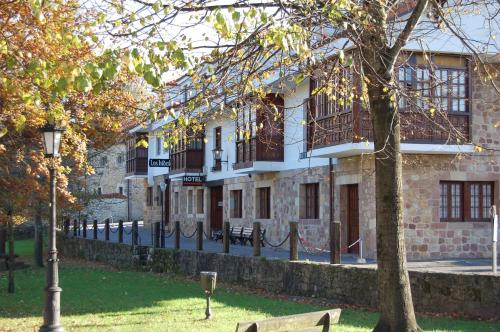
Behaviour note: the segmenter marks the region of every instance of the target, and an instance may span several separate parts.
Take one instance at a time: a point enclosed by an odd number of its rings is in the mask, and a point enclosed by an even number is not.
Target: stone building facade
[[[84,186],[82,189],[85,193],[86,201],[80,217],[101,222],[108,218],[114,221],[122,220],[126,221],[139,220],[143,220],[144,188],[144,181],[141,179],[125,179],[125,169],[126,149],[125,144],[120,143],[112,146],[105,150],[97,151],[91,151],[90,161],[95,171],[94,174],[87,175],[84,180]]]
[[[195,153],[204,152],[201,159],[188,149],[168,151],[162,147],[161,121],[148,127],[150,139],[148,158],[180,159],[186,162],[174,170],[167,168],[149,168],[144,186],[145,195],[144,216],[146,224],[161,221],[161,211],[163,206],[164,220],[170,230],[175,221],[179,221],[184,234],[191,235],[197,222],[203,222],[206,235],[221,229],[224,221],[234,226],[252,227],[253,222],[259,221],[268,241],[274,243],[281,242],[289,232],[289,222],[297,222],[303,245],[314,251],[329,249],[330,226],[333,221],[341,221],[341,251],[358,254],[361,248],[367,257],[376,258],[375,171],[372,139],[368,132],[363,140],[354,140],[355,135],[332,135],[329,131],[324,132],[332,141],[317,147],[309,145],[308,127],[303,124],[307,118],[304,103],[310,101],[313,79],[308,79],[291,89],[280,91],[278,108],[283,106],[283,131],[281,156],[267,159],[257,152],[247,160],[240,148],[249,149],[250,143],[225,139],[237,133],[238,120],[227,118],[207,120],[202,147],[197,144]],[[492,232],[488,209],[491,204],[500,205],[500,97],[491,83],[484,83],[468,57],[451,53],[434,57],[435,64],[448,76],[446,84],[462,97],[450,97],[448,106],[458,109],[447,114],[463,138],[458,139],[452,134],[445,140],[440,128],[422,120],[422,128],[406,119],[406,128],[402,133],[404,219],[407,255],[409,259],[474,258],[490,256]],[[346,122],[336,121],[348,112],[332,115],[324,127],[333,130],[354,119],[354,114]],[[410,68],[413,74],[426,65],[420,53],[413,57],[420,69]],[[194,186],[182,179],[194,176],[202,177],[204,182]],[[161,193],[159,187],[162,182],[168,183],[167,193]],[[258,149],[259,142],[253,137],[252,149]],[[415,82],[409,80],[404,82],[408,87]],[[188,84],[179,79],[180,87]],[[237,111],[246,114],[248,109]]]

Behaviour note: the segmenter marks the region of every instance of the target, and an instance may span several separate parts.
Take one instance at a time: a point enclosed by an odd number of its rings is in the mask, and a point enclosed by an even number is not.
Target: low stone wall
[[[188,276],[198,276],[200,271],[206,270],[218,272],[218,280],[250,288],[257,288],[276,293],[292,295],[325,298],[340,304],[358,305],[375,308],[377,304],[376,269],[347,266],[338,266],[320,263],[302,262],[292,262],[251,257],[244,257],[221,254],[183,250],[149,249],[148,266],[155,272],[178,273]],[[500,277],[491,275],[418,272],[411,271],[410,276],[415,309],[420,312],[451,314],[467,318],[500,319]],[[134,249],[128,245],[77,238],[68,238],[60,236],[59,248],[63,256],[76,257],[107,263],[115,267],[125,269],[140,269],[140,263]]]

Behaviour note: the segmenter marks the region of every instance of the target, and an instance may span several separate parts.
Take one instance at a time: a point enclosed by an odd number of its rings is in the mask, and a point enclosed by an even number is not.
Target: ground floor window
[[[174,212],[175,214],[179,214],[179,192],[174,192]]]
[[[196,213],[199,214],[203,214],[204,212],[204,191],[203,189],[199,189],[197,190],[196,199]]]
[[[193,212],[193,192],[194,191],[190,190],[188,192],[188,197],[187,204],[188,214],[192,214]]]
[[[233,218],[242,218],[242,190],[232,190],[230,193],[230,204],[231,202],[230,211],[230,216]]]
[[[488,221],[490,217],[490,209],[493,203],[493,194],[494,184],[491,182],[475,182],[453,181],[440,181],[440,221]]]
[[[319,219],[319,183],[309,183],[301,185],[301,191],[300,196],[301,200],[300,207],[300,219]]]
[[[148,187],[147,190],[147,206],[152,206],[153,204],[153,189],[152,187]]]
[[[256,205],[256,217],[262,219],[270,219],[271,217],[271,188],[269,187],[260,187],[262,188],[257,188],[256,197],[257,204]]]

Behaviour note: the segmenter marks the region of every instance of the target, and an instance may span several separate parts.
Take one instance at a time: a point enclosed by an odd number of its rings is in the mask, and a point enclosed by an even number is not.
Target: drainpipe
[[[127,221],[130,222],[130,179],[127,179]]]
[[[335,184],[334,180],[333,162],[332,158],[329,158],[329,188],[330,210],[330,230],[329,234],[330,242],[330,264],[341,264],[340,247],[340,223],[334,221],[334,198],[335,200],[334,190]]]

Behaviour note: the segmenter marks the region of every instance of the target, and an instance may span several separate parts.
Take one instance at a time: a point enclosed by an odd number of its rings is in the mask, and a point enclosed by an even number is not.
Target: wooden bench
[[[321,311],[301,314],[271,318],[258,321],[244,321],[237,323],[236,332],[264,332],[297,331],[318,331],[318,327],[323,326],[321,331],[325,332],[330,331],[330,326],[338,323],[342,309],[333,309],[331,310]]]
[[[236,242],[238,242],[242,243],[242,239],[241,236],[243,229],[243,227],[239,226],[235,226],[231,228],[230,233],[230,240],[232,244],[236,244]]]

